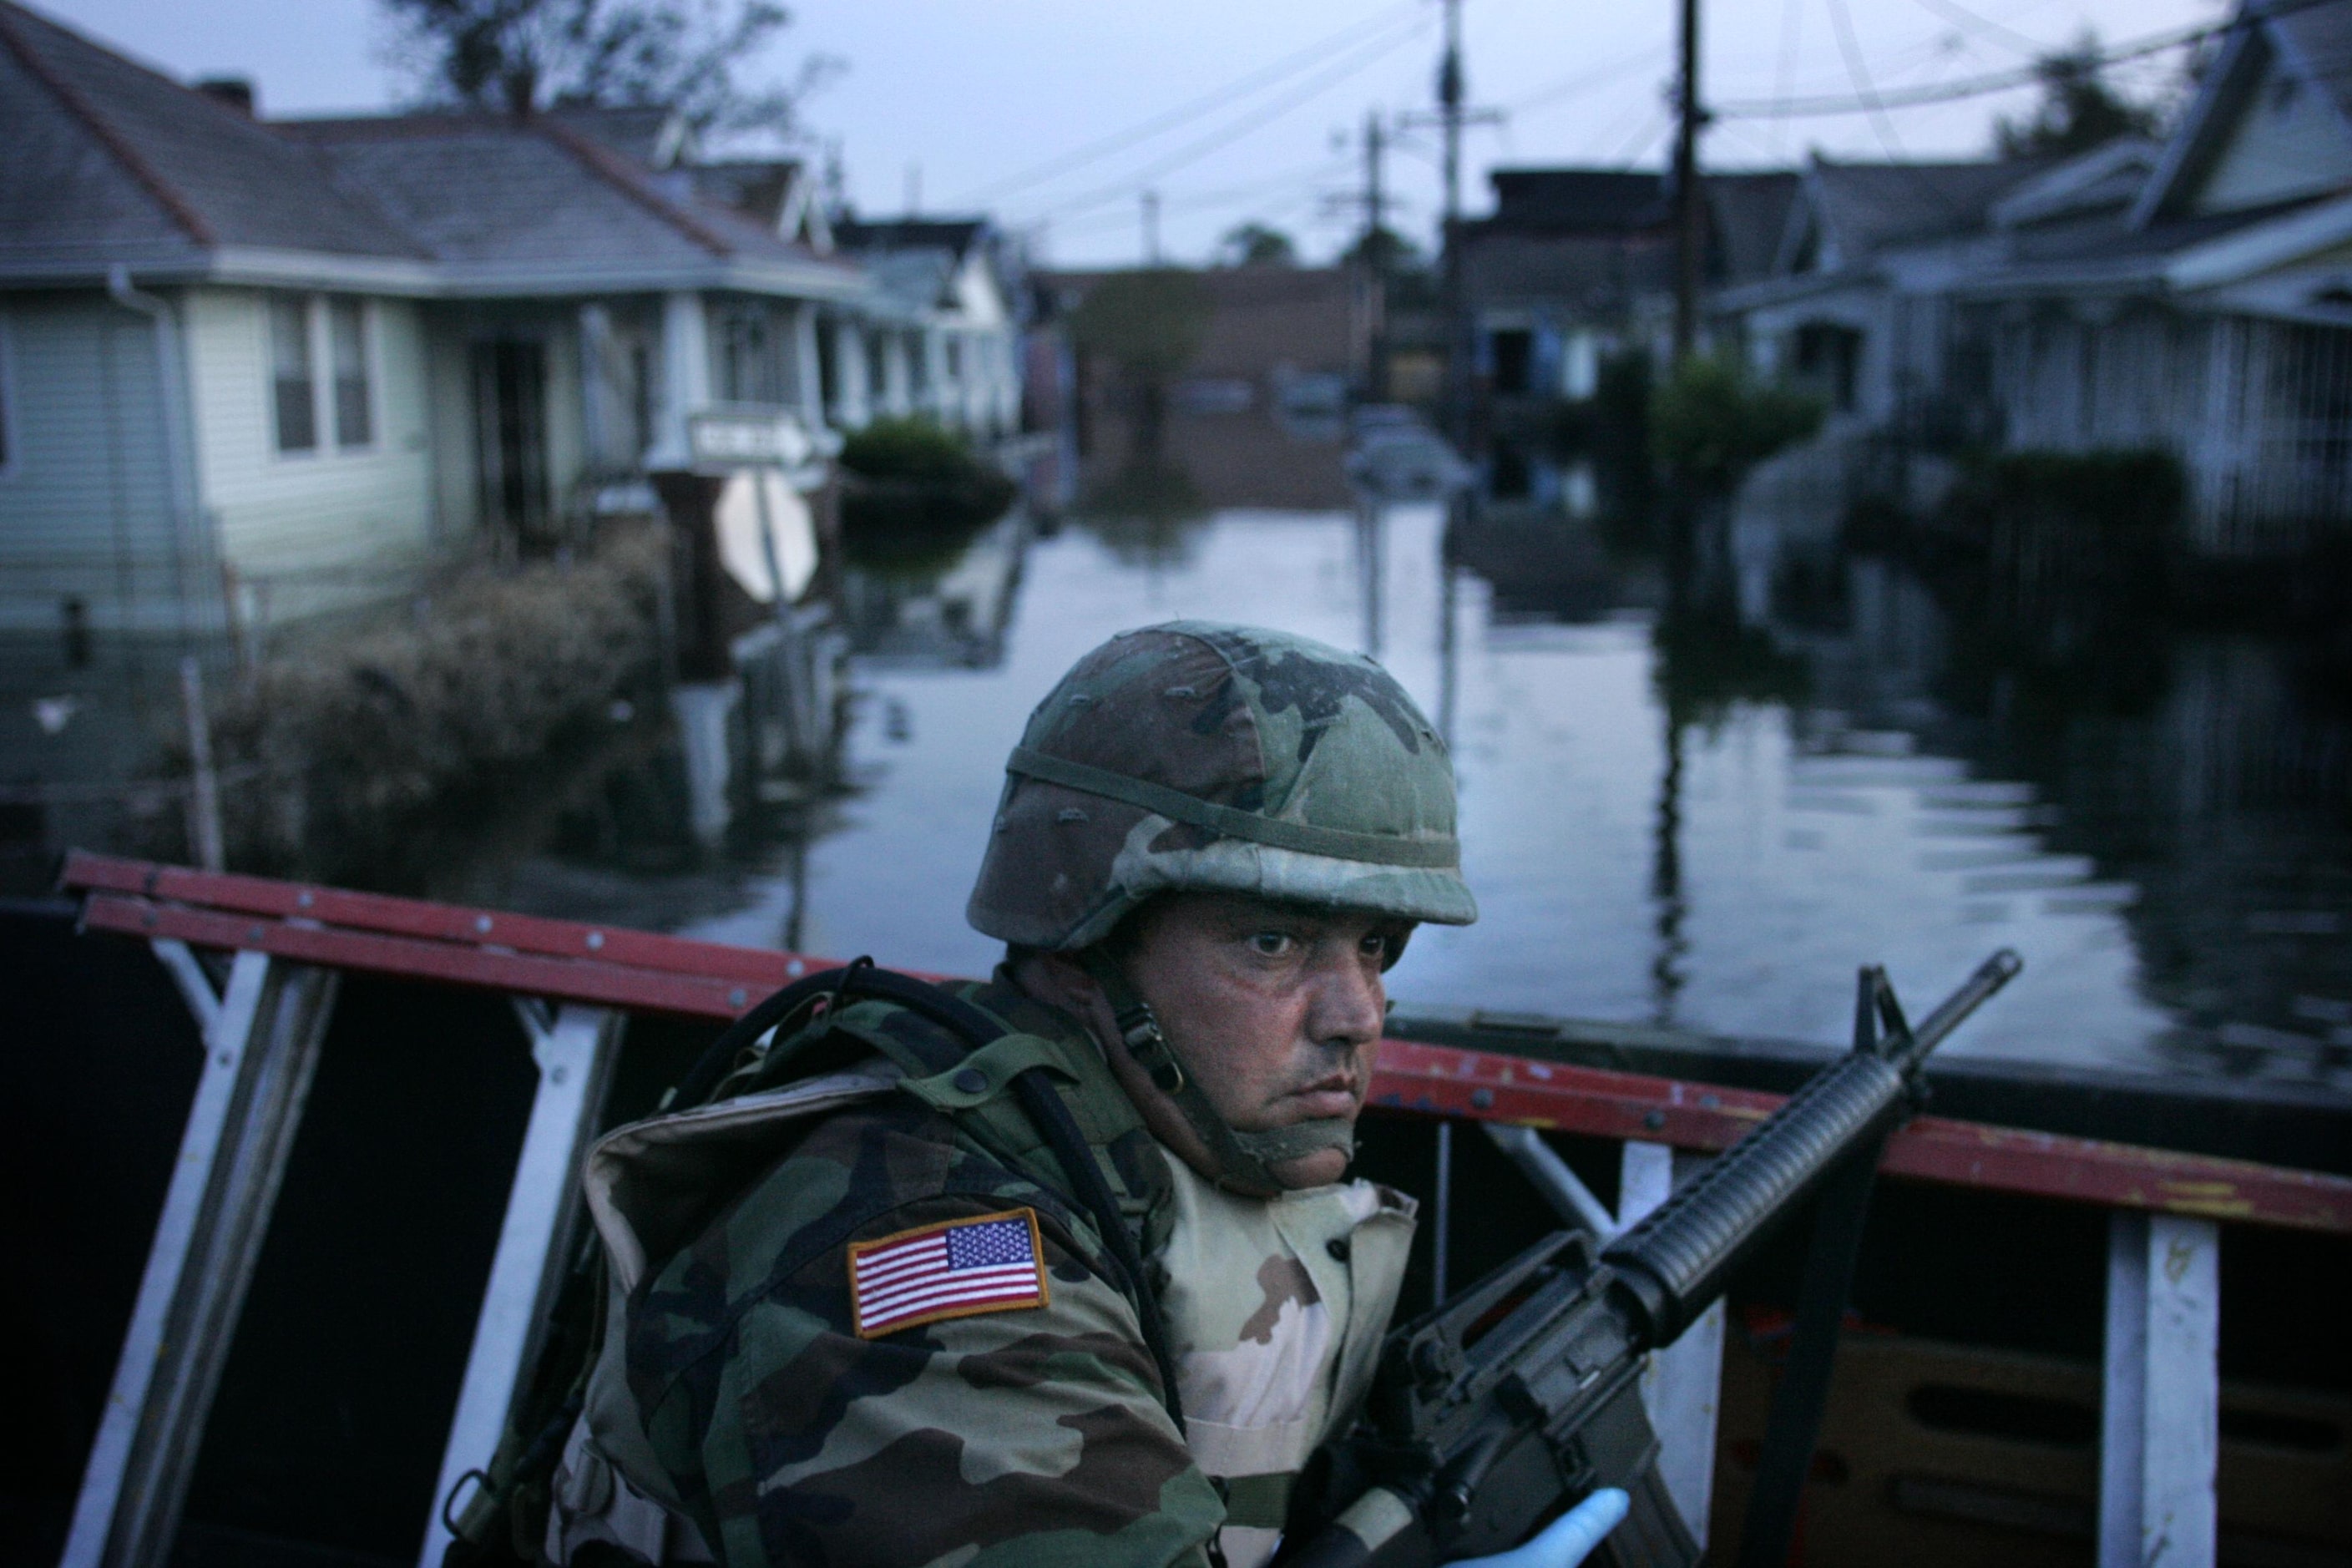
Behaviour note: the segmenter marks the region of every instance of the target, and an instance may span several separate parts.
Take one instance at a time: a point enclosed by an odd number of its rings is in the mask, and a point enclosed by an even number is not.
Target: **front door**
[[[475,343],[472,355],[478,427],[480,503],[484,526],[501,530],[520,543],[549,542],[552,532],[546,452],[546,354],[543,343],[527,340],[498,340]]]

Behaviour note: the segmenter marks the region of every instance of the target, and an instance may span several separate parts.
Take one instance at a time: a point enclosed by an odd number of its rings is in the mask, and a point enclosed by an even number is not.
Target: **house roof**
[[[2309,80],[2328,93],[2339,113],[2352,122],[2352,0],[2269,0],[2262,8],[2270,26],[2283,37]]]
[[[1703,175],[1701,184],[1708,203],[1711,270],[1724,284],[1734,285],[1769,275],[1777,258],[1790,212],[1801,190],[1801,175],[1790,171],[1763,172]]]
[[[281,132],[320,150],[342,183],[369,195],[442,263],[479,268],[518,268],[558,262],[574,273],[682,265],[716,258],[824,265],[751,217],[701,198],[696,170],[650,171],[558,117],[470,112],[280,122]]]
[[[21,276],[85,276],[112,265],[218,275],[226,257],[271,278],[286,274],[292,257],[313,274],[345,270],[415,290],[675,285],[688,279],[748,289],[847,294],[859,286],[856,271],[815,257],[749,213],[703,195],[695,171],[648,165],[684,146],[682,122],[667,109],[571,107],[525,118],[476,110],[267,122],[137,64],[9,0],[0,0],[0,132],[11,152],[0,163],[0,269]]]
[[[1990,205],[1987,217],[1995,227],[2010,229],[2126,211],[2134,204],[2163,154],[2160,144],[2144,137],[2119,137],[2018,183]]]
[[[0,0],[0,135],[10,151],[0,163],[0,263],[80,266],[170,260],[224,247],[247,247],[358,257],[420,258],[421,247],[364,199],[337,184],[313,150],[286,139],[233,107],[144,68],[28,9]]]
[[[842,250],[862,253],[898,250],[923,249],[944,250],[958,261],[989,227],[989,220],[983,216],[925,218],[912,216],[872,219],[845,216],[834,225],[835,242]]]
[[[2352,0],[2242,0],[2218,59],[2204,74],[2196,95],[2133,213],[2134,223],[2146,226],[2177,215],[2211,168],[2273,59],[2323,93],[2347,128],[2352,128]]]
[[[2018,160],[1935,163],[1840,163],[1816,156],[1802,178],[1808,214],[1836,243],[1841,255],[1850,262],[1892,245],[1936,238],[1981,228],[1995,200],[2048,166],[2047,160]]]
[[[659,104],[614,106],[560,104],[546,111],[551,117],[637,163],[652,169],[665,169],[682,161],[692,149],[694,138],[684,119],[673,107]]]
[[[740,160],[694,164],[688,172],[698,197],[745,215],[772,229],[782,225],[786,206],[803,168],[797,160]]]

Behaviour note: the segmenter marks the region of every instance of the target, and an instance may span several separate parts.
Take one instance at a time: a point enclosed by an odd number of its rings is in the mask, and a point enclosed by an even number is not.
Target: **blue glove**
[[[1600,1489],[1531,1540],[1510,1551],[1480,1558],[1458,1560],[1453,1568],[1574,1568],[1625,1518],[1631,1503],[1627,1493],[1621,1489]]]

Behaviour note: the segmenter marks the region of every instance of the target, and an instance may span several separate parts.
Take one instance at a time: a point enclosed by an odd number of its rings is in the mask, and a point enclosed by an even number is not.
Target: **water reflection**
[[[2352,1084],[2352,832],[2345,710],[2303,673],[2294,644],[2158,627],[2114,641],[2129,668],[2099,673],[2100,643],[2074,640],[2057,663],[1892,555],[1843,551],[1820,528],[1798,548],[1731,533],[1726,593],[1670,606],[1658,567],[1598,519],[1524,504],[1277,506],[1213,486],[1170,456],[1144,468],[1118,453],[1081,480],[1075,525],[1048,532],[1014,518],[974,538],[950,561],[851,571],[845,592],[860,691],[848,739],[853,792],[836,800],[780,804],[713,863],[622,870],[578,835],[522,877],[543,908],[601,888],[695,933],[971,973],[994,957],[961,915],[1001,783],[997,766],[1035,700],[1076,657],[1117,628],[1183,616],[1263,622],[1376,653],[1435,716],[1461,774],[1465,868],[1486,913],[1477,928],[1423,931],[1394,978],[1404,1002],[1565,1013],[1839,1042],[1855,963],[1883,961],[1907,992],[1935,994],[2003,942],[2027,954],[2028,973],[1950,1048],[1978,1055]],[[1242,415],[1170,412],[1166,452],[1207,441],[1198,426]]]

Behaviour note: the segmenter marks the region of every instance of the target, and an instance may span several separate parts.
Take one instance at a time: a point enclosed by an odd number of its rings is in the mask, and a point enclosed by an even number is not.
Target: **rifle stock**
[[[1390,1335],[1363,1421],[1326,1451],[1302,1488],[1281,1562],[1288,1568],[1409,1568],[1507,1549],[1594,1488],[1618,1485],[1633,1495],[1633,1510],[1594,1558],[1610,1568],[1689,1568],[1699,1552],[1656,1472],[1657,1442],[1638,1394],[1642,1357],[1674,1342],[1721,1292],[1732,1269],[1853,1153],[1871,1149],[1917,1101],[1916,1076],[1929,1051],[2022,967],[2016,953],[2001,949],[1914,1030],[1879,969],[1862,971],[1853,1051],[1813,1078],[1773,1114],[1594,1258],[1580,1233],[1559,1231],[1450,1301]]]

